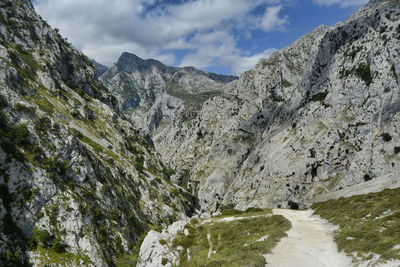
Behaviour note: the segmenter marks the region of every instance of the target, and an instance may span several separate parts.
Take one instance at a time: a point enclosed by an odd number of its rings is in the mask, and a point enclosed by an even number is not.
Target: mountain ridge
[[[274,53],[267,59],[261,59],[255,68],[240,75],[239,80],[220,87],[219,94],[213,95],[196,107],[179,102],[174,95],[159,97],[142,117],[135,117],[135,121],[143,121],[148,127],[157,151],[177,169],[177,174],[172,177],[173,181],[188,188],[198,195],[204,211],[217,210],[222,206],[234,206],[241,209],[253,206],[268,207],[287,207],[296,202],[302,207],[310,205],[309,200],[325,190],[334,191],[376,177],[383,176],[393,171],[399,160],[393,150],[397,140],[398,95],[395,89],[398,85],[399,68],[397,47],[399,38],[398,7],[396,1],[372,1],[344,21],[333,26],[321,26],[285,48]],[[384,162],[383,157],[390,157],[391,163]]]

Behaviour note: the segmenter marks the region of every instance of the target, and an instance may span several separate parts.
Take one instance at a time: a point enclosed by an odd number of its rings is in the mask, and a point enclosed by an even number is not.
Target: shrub
[[[165,174],[168,179],[174,174],[175,174],[175,170],[172,169],[172,168],[168,168],[165,170]]]
[[[292,201],[288,201],[288,205],[290,208],[291,209],[298,210],[299,208],[299,207],[298,203]]]
[[[161,264],[164,266],[165,265],[169,262],[168,261],[166,258],[162,258]]]
[[[400,153],[400,147],[396,146],[395,148],[394,146],[394,153],[396,154]]]
[[[369,86],[372,82],[372,76],[370,66],[370,64],[363,64],[356,68],[355,70],[355,74],[364,81],[367,86]]]
[[[392,138],[390,134],[388,133],[382,133],[381,136],[384,141],[388,142],[392,140]]]
[[[12,252],[9,250],[5,250],[7,251],[2,251],[0,254],[0,264],[3,266],[29,266],[25,261],[22,256],[20,252]]]
[[[372,180],[372,177],[368,174],[364,174],[363,179],[364,177],[364,181],[368,181]]]
[[[244,211],[247,213],[252,212],[263,212],[264,210],[260,208],[252,207],[248,208]]]
[[[0,95],[0,108],[2,109],[8,106],[8,103],[6,97],[4,95]]]
[[[328,91],[323,91],[325,92],[319,92],[313,95],[310,100],[311,102],[315,102],[320,101],[320,102],[324,101],[326,97],[329,93]]]
[[[166,245],[167,243],[167,241],[163,239],[160,239],[159,242],[161,245]]]
[[[52,250],[53,250],[58,253],[61,253],[65,251],[65,245],[62,241],[60,237],[56,237],[53,242],[52,247],[51,246]]]
[[[140,155],[135,158],[134,166],[137,171],[141,173],[143,172],[144,168],[144,160],[143,156]]]
[[[49,248],[53,239],[49,232],[46,230],[39,230],[39,229],[35,227],[33,231],[33,235],[32,239],[37,243],[41,245],[46,248]]]

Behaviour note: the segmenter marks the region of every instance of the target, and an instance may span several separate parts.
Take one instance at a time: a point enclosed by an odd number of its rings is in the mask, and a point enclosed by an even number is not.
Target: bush
[[[251,212],[263,212],[264,210],[260,208],[250,207],[251,208],[247,208],[245,211],[246,213]]]
[[[400,147],[396,146],[395,148],[394,146],[394,153],[396,154],[400,153]]]
[[[47,230],[40,230],[35,227],[33,231],[33,235],[32,239],[37,243],[41,245],[46,248],[49,248],[53,240],[52,236],[50,234]]]
[[[8,103],[6,97],[4,95],[0,95],[0,108],[2,109],[8,106]]]
[[[363,179],[364,177],[364,181],[368,181],[372,180],[372,177],[368,174],[364,174]]]
[[[297,210],[299,209],[299,207],[298,203],[292,201],[288,201],[288,205],[290,209]]]
[[[159,242],[161,245],[166,245],[167,243],[167,241],[163,239],[160,239]]]
[[[9,250],[5,250],[7,251],[2,251],[0,254],[0,265],[3,266],[29,266],[25,261],[22,256],[20,252],[12,252]]]
[[[56,237],[53,242],[52,247],[51,246],[52,250],[53,250],[58,253],[61,253],[65,251],[65,245],[62,241],[60,237]]]
[[[144,169],[144,160],[143,156],[137,156],[135,159],[134,166],[136,170],[140,173],[142,173]]]
[[[388,142],[392,140],[392,138],[390,134],[388,133],[382,133],[381,136],[384,141]]]
[[[168,179],[173,175],[175,174],[175,170],[172,169],[172,168],[168,168],[165,170],[165,174]]]
[[[370,66],[370,64],[363,64],[356,68],[355,70],[355,74],[364,81],[367,86],[369,86],[372,82],[372,76]]]
[[[329,93],[328,91],[323,91],[325,92],[319,92],[313,95],[310,100],[311,102],[315,102],[320,101],[320,102],[324,101],[326,97]]]

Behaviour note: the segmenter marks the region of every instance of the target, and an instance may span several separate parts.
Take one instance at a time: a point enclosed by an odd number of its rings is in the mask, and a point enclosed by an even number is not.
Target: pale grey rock
[[[287,207],[296,202],[302,207],[308,206],[314,197],[329,192],[333,192],[393,173],[400,164],[399,154],[394,153],[394,148],[399,146],[399,91],[400,59],[399,4],[392,1],[372,1],[344,21],[331,27],[321,26],[287,47],[276,52],[267,59],[261,59],[255,68],[242,74],[238,80],[219,85],[219,94],[209,98],[201,106],[187,105],[187,100],[171,102],[171,96],[155,94],[155,101],[149,101],[147,107],[138,109],[142,115],[132,116],[135,123],[151,133],[157,151],[176,171],[172,181],[188,188],[198,196],[203,211],[214,212],[222,205],[244,209],[251,206],[266,207]],[[166,69],[154,68],[152,73],[130,75],[131,83],[138,84],[144,80],[170,74]],[[103,74],[102,80],[116,91],[119,85]],[[187,92],[193,92],[191,86],[194,82],[180,81],[180,86]],[[208,87],[212,87],[199,76],[195,80],[192,75],[191,80],[200,81]],[[390,141],[384,141],[384,133],[391,137]],[[165,88],[165,83],[159,82],[160,88]],[[115,72],[113,77],[119,76],[122,72]]]
[[[36,14],[29,1],[22,0],[6,1],[0,3],[0,93],[1,97],[0,184],[0,254],[8,252],[19,258],[21,267],[30,263],[37,266],[49,264],[53,266],[115,266],[122,256],[129,256],[141,235],[147,231],[150,225],[166,226],[177,220],[183,219],[195,213],[196,199],[188,194],[186,190],[167,181],[165,175],[165,165],[156,152],[148,136],[135,128],[120,111],[117,101],[96,78],[93,65],[88,58],[79,52]],[[54,251],[63,248],[66,257],[54,257]],[[43,248],[37,247],[35,243],[43,244]],[[61,246],[55,246],[57,240]]]
[[[184,220],[175,222],[162,231],[162,233],[153,230],[149,231],[140,247],[139,260],[137,267],[154,267],[163,266],[162,261],[168,261],[163,265],[169,267],[179,265],[179,252],[184,248],[180,247],[174,249],[172,246],[172,242],[175,238],[177,234],[181,232],[186,230],[185,225],[190,221],[188,219]],[[166,244],[161,244],[159,240],[163,240]]]

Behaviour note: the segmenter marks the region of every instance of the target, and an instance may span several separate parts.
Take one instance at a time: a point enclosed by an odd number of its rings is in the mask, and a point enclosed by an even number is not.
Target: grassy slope
[[[335,241],[337,242],[339,250],[343,250],[350,255],[355,255],[363,259],[371,259],[374,254],[378,254],[382,260],[393,259],[400,259],[400,229],[400,188],[398,189],[389,189],[376,193],[372,193],[334,200],[314,204],[312,208],[323,218],[341,227],[335,234]]]
[[[249,217],[244,219],[228,222],[220,221],[220,219],[228,216],[221,216],[202,222],[196,220],[192,220],[191,224],[186,227],[190,233],[187,237],[182,233],[173,241],[174,247],[181,246],[184,248],[180,256],[180,266],[264,266],[265,262],[263,255],[271,252],[271,249],[276,246],[279,241],[291,227],[290,222],[280,215],[264,216],[270,214],[270,210],[252,211],[240,214],[241,217]],[[212,253],[208,260],[209,246],[209,241],[206,234],[210,234],[210,241],[212,245],[212,249],[216,253]],[[187,249],[190,249],[190,261],[188,261]],[[233,214],[235,218],[239,214]],[[264,241],[262,238],[268,236]]]

